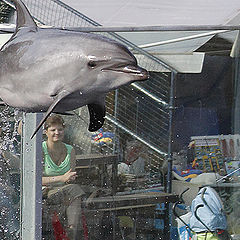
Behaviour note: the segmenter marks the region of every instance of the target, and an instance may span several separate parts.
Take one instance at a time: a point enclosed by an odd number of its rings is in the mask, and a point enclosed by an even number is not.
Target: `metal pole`
[[[166,108],[168,107],[168,103],[156,96],[146,89],[145,89],[137,84],[136,83],[132,83],[131,86],[135,87],[135,88],[143,93],[155,101],[160,104],[164,107]]]
[[[21,239],[24,240],[28,239],[41,240],[42,238],[42,143],[42,134],[40,130],[32,140],[31,137],[33,131],[42,118],[42,114],[38,113],[28,113],[24,115],[23,124],[23,146],[22,169],[21,198]]]
[[[110,27],[97,26],[93,27],[62,27],[62,28],[50,26],[44,26],[44,28],[48,28],[46,27],[52,28],[71,31],[88,32],[106,32],[110,33],[117,32],[152,32],[173,31],[224,31],[222,30],[231,31],[240,30],[240,25],[224,25],[226,26],[220,25],[169,25],[165,26],[138,26],[120,27],[116,26]],[[14,32],[14,30],[12,26],[8,26],[4,27],[0,27],[0,30],[4,31],[13,32]]]
[[[167,193],[171,193],[172,191],[172,147],[173,131],[172,127],[173,121],[174,101],[175,83],[176,74],[172,72],[171,75],[171,86],[170,91],[169,110],[169,132],[168,151],[167,159],[168,163],[168,169],[167,176],[166,191]],[[171,228],[172,222],[171,217],[172,219],[171,203],[167,203],[166,205],[164,233],[165,238],[163,239],[170,239]]]
[[[117,88],[114,92],[114,118],[117,122],[118,110],[118,99],[119,91]],[[117,137],[116,139],[117,133],[117,129],[115,126],[114,133],[114,139],[113,154],[115,154],[117,152],[118,148],[117,143],[118,145]]]
[[[108,120],[121,129],[130,135],[144,144],[161,155],[166,156],[167,156],[167,153],[164,152],[150,144],[142,138],[140,137],[136,134],[131,131],[127,128],[125,127],[120,123],[115,120],[111,117],[107,115],[106,118]]]
[[[168,150],[168,157],[167,155],[168,164],[167,183],[167,192],[170,193],[172,192],[172,147],[173,131],[172,127],[173,121],[174,101],[175,83],[176,74],[172,72],[171,75],[171,86],[170,91],[169,110],[169,131]]]
[[[117,143],[118,145],[117,132],[118,130],[116,126],[115,125],[114,132],[114,150],[113,148],[114,153],[118,155],[118,158],[112,164],[112,195],[116,195],[117,190],[118,172],[119,153],[117,152],[119,148],[118,149]],[[117,120],[118,112],[118,99],[119,91],[117,88],[114,93],[115,93],[114,98],[115,96],[114,103],[115,103],[114,108],[114,116],[115,120]],[[116,213],[114,210],[112,213],[113,235],[112,234],[113,240],[117,239],[116,238],[116,223],[117,225],[116,218]]]
[[[223,30],[221,31],[214,31],[208,32],[192,35],[179,38],[172,39],[164,41],[157,42],[151,43],[140,45],[137,46],[140,48],[146,48],[158,46],[169,44],[185,41],[189,40],[196,39],[204,37],[206,37],[217,34],[229,32],[231,30]]]
[[[71,31],[92,32],[149,32],[170,31],[207,31],[228,30],[232,31],[236,30],[240,30],[240,25],[168,25],[166,26],[130,26],[126,27],[120,26],[121,27],[116,26],[110,27],[104,27],[100,26],[92,27],[64,27],[60,29],[62,29]]]

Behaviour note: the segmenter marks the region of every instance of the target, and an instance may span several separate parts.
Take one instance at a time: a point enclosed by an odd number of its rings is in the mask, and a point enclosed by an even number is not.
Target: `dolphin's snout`
[[[149,72],[145,69],[141,67],[137,66],[130,65],[124,68],[124,72],[127,72],[134,75],[135,80],[147,80],[149,77]]]
[[[139,80],[145,80],[149,79],[150,76],[148,71],[146,69],[139,67],[141,70],[142,79]]]
[[[102,71],[110,71],[114,72],[123,73],[130,75],[137,81],[138,80],[147,80],[149,78],[149,74],[147,70],[137,65],[130,64],[126,65],[120,64],[115,64],[111,66],[106,68],[103,68]]]

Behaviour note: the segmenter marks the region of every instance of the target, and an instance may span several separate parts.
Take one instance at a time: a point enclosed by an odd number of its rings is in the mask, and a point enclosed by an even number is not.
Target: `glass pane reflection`
[[[1,134],[0,143],[0,199],[0,238],[8,240],[9,239],[13,240],[15,239],[19,239],[20,235],[20,174],[21,152],[21,124],[22,114],[8,107],[1,107],[1,111],[0,115],[1,120],[0,125],[0,136]]]

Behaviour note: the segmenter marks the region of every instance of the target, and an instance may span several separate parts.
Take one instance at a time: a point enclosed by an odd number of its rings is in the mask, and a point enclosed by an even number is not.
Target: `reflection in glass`
[[[19,112],[7,107],[2,107],[0,115],[1,120],[0,125],[0,192],[0,207],[1,211],[0,216],[0,238],[8,240],[9,239],[13,240],[15,239],[19,239],[20,229],[20,166],[21,144],[21,124],[20,124],[22,116]]]

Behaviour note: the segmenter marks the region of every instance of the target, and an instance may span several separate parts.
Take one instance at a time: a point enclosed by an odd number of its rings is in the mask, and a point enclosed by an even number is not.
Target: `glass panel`
[[[0,127],[1,138],[0,151],[0,177],[0,207],[1,211],[0,216],[0,239],[19,239],[20,233],[20,177],[21,155],[21,124],[22,114],[19,112],[8,107],[1,107],[0,114],[0,120],[1,118]]]
[[[158,223],[149,216],[154,212],[155,203],[162,202],[163,183],[161,173],[156,171],[148,156],[154,156],[153,151],[145,142],[136,138],[136,134],[132,132],[126,132],[126,127],[121,129],[112,122],[107,120],[103,127],[98,132],[90,133],[88,130],[88,110],[86,106],[73,112],[74,116],[60,116],[64,121],[64,135],[63,142],[70,145],[64,145],[58,150],[54,152],[54,146],[57,146],[56,142],[58,129],[63,135],[63,130],[62,119],[59,120],[59,115],[50,117],[47,121],[47,127],[44,137],[43,152],[44,150],[43,201],[43,238],[48,239],[61,231],[72,239],[76,236],[89,237],[89,239],[98,239],[105,237],[108,239],[112,239],[120,234],[123,236],[132,235],[136,237],[145,235],[144,231],[151,231],[147,234],[157,237],[163,234],[163,221],[165,208],[164,204],[159,205],[157,211],[160,216]],[[72,165],[72,174],[77,175],[71,178],[69,173],[64,170],[62,175],[53,171],[59,171],[64,168],[64,162],[58,163],[59,158],[66,157],[64,161],[67,161],[68,156],[67,151],[73,152],[70,146],[74,147],[76,159]],[[137,232],[134,219],[137,213],[137,228],[142,227],[142,231]],[[143,208],[143,213],[138,212],[144,204],[148,204],[146,209]],[[149,190],[152,191],[151,198],[145,193]],[[153,230],[155,224],[158,224],[158,231]],[[123,216],[119,218],[118,211],[123,212]],[[78,229],[74,231],[74,224],[78,225]],[[114,106],[113,102],[107,106]],[[158,160],[156,152],[155,157],[156,161]],[[144,215],[148,216],[147,221]],[[115,208],[117,212],[112,212]],[[119,227],[119,220],[121,223]]]
[[[65,124],[60,120],[49,122],[45,129],[43,146],[43,196],[42,203],[43,217],[42,226],[44,239],[70,238],[83,237],[87,239],[171,239],[182,239],[181,233],[188,235],[194,234],[203,239],[214,231],[226,240],[229,233],[235,239],[239,239],[239,144],[239,59],[238,54],[230,57],[236,32],[212,36],[203,32],[195,33],[164,33],[148,34],[158,40],[164,34],[164,49],[155,45],[146,51],[123,38],[131,39],[132,32],[124,34],[103,33],[107,36],[127,45],[135,55],[140,65],[150,71],[150,81],[130,85],[108,94],[106,98],[106,117],[104,126],[94,134],[88,131],[89,118],[87,106],[76,110],[70,116],[62,116]],[[59,27],[99,26],[100,25],[61,2],[53,0],[36,1],[32,0],[24,0],[27,6],[34,17],[42,24]],[[16,234],[19,214],[17,210],[11,211],[5,207],[3,213],[3,221],[8,220],[4,212],[6,208],[14,221],[3,225],[3,234]],[[3,145],[5,151],[12,151],[13,145],[11,133]],[[175,203],[183,192],[181,205],[174,205],[176,211],[172,214],[170,203]],[[7,173],[5,179],[10,177],[9,167],[4,159],[2,168]],[[8,115],[2,114],[3,122],[10,121]],[[7,198],[9,203],[15,199],[8,193]],[[172,185],[172,195],[167,190],[168,184]],[[140,39],[139,34],[132,35],[132,42],[136,38]],[[4,184],[8,190],[10,180],[6,180]],[[191,233],[187,231],[185,225],[190,225]],[[10,128],[11,124],[3,128],[3,131]],[[18,193],[17,186],[12,188]],[[203,35],[207,38],[199,40]],[[135,44],[143,44],[140,40]],[[195,40],[189,44],[189,40]],[[184,219],[184,223],[178,219]]]

